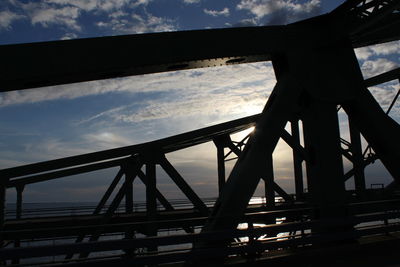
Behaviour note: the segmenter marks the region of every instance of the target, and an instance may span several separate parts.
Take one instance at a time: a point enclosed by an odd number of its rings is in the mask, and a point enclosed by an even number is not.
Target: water
[[[98,204],[95,202],[45,202],[41,203],[22,203],[22,218],[40,217],[57,216],[70,216],[77,215],[92,214]],[[193,205],[187,200],[178,199],[168,200],[174,208],[177,209],[193,208]],[[16,203],[7,203],[6,208],[6,219],[16,219]],[[146,205],[144,201],[137,201],[134,205],[134,212],[145,211]],[[266,201],[265,197],[260,197],[256,196],[250,200],[249,204],[260,204],[265,205]],[[206,198],[202,200],[208,207],[212,207],[217,199],[215,198]],[[125,209],[125,205],[120,205],[116,212],[117,213],[122,213]],[[280,197],[276,197],[274,201],[278,203],[284,200]],[[163,211],[163,208],[159,202],[158,205],[158,209]],[[109,207],[106,204],[102,211],[103,212]]]

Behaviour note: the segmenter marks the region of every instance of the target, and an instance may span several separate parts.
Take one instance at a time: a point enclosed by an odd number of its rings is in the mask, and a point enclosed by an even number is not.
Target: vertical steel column
[[[294,149],[293,150],[293,158],[294,172],[295,184],[296,200],[301,200],[303,197],[304,189],[303,180],[302,159],[298,152]],[[299,119],[295,119],[291,121],[291,134],[294,142],[300,144],[299,123]]]
[[[308,95],[307,106],[305,109],[303,119],[303,126],[306,150],[309,154],[309,161],[306,162],[309,194],[314,205],[319,208],[319,215],[322,220],[329,220],[329,218],[336,218],[345,216],[344,206],[346,201],[343,167],[341,152],[339,126],[337,112],[335,104],[317,100]]]
[[[267,208],[273,208],[275,205],[275,200],[274,181],[273,160],[272,154],[271,154],[267,156],[266,160],[265,169],[265,173],[263,177],[265,190],[266,204]]]
[[[351,142],[351,149],[353,162],[354,176],[354,180],[356,193],[359,198],[363,198],[365,194],[366,187],[364,170],[364,166],[362,150],[361,140],[360,133],[350,118],[349,119],[349,126]]]
[[[133,213],[133,182],[134,180],[131,174],[131,172],[127,172],[125,175],[125,185],[126,189],[125,198],[125,209],[126,213]]]
[[[220,194],[226,182],[225,167],[225,153],[224,149],[228,147],[231,151],[231,152],[235,154],[239,157],[241,153],[241,151],[232,141],[228,133],[224,135],[220,136],[214,138],[213,141],[217,149],[217,157],[218,179],[218,186],[219,192]]]
[[[6,188],[8,181],[8,179],[0,179],[0,231],[2,231],[4,226],[5,219],[6,205]],[[0,248],[2,248],[4,244],[4,240],[0,237]]]
[[[135,176],[133,166],[128,166],[125,173],[125,185],[124,185],[126,189],[125,194],[125,210],[127,214],[132,214],[133,212],[133,184]],[[134,230],[130,229],[125,232],[125,238],[128,239],[132,239],[134,236]],[[126,255],[132,257],[134,256],[134,249],[127,249],[129,250],[125,250]]]
[[[224,146],[223,146],[220,144],[216,144],[217,150],[217,159],[218,177],[218,184],[219,194],[220,194],[225,184],[225,163]]]
[[[3,230],[5,219],[6,197],[6,186],[8,182],[8,179],[5,180],[0,178],[0,232],[4,231]],[[4,244],[4,241],[2,235],[0,235],[0,248],[3,248]],[[0,260],[0,265],[5,265],[6,262]]]
[[[146,163],[146,175],[147,179],[146,192],[146,199],[147,221],[147,236],[157,236],[157,226],[156,224],[157,214],[156,183],[156,164],[151,160]],[[156,251],[158,248],[153,246],[148,248],[149,251]]]
[[[21,219],[22,213],[22,199],[23,195],[24,185],[20,186],[17,186],[16,189],[17,193],[16,210],[16,220]],[[14,240],[14,247],[20,247],[20,240],[18,239],[19,240]],[[20,260],[19,258],[16,258],[12,260],[12,264],[19,264]]]
[[[23,198],[24,185],[21,185],[16,187],[17,195],[16,212],[16,219],[21,219],[22,213],[22,200],[23,202],[22,196]]]

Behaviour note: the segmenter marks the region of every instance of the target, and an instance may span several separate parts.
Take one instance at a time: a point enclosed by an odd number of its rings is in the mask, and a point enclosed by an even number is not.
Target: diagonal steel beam
[[[112,202],[105,213],[103,218],[104,224],[107,223],[118,208],[120,204],[126,193],[127,188],[128,184],[127,183],[123,183],[123,184],[117,193]],[[132,168],[132,169],[128,171],[125,169],[125,174],[130,176],[133,177],[132,179],[137,176],[137,174],[143,165],[142,163],[137,160],[133,161],[133,166],[127,166],[126,168]],[[97,229],[96,232],[91,235],[88,242],[97,241],[101,235],[101,233],[102,229]],[[78,258],[84,258],[88,257],[89,253],[81,253]]]
[[[342,106],[354,124],[362,134],[368,143],[373,149],[386,168],[396,181],[400,181],[400,170],[398,167],[398,160],[400,157],[400,144],[396,141],[400,135],[400,125],[385,113],[369,91],[365,87],[364,90],[360,90],[359,96],[351,101],[345,102]]]
[[[202,231],[206,232],[224,229],[234,229],[237,225],[247,206],[260,180],[264,173],[264,167],[267,157],[271,155],[281,135],[286,123],[291,117],[295,108],[297,107],[298,99],[302,91],[294,80],[286,74],[282,74],[267,103],[255,128],[254,133],[250,138],[241,156],[235,165],[223,190],[214,207],[211,216]]]
[[[275,182],[274,181],[273,186],[274,191],[278,193],[278,195],[280,195],[284,200],[288,202],[293,203],[294,201],[293,197],[291,196]]]
[[[161,156],[158,160],[160,160],[158,162],[160,165],[175,183],[181,190],[189,200],[193,203],[194,207],[200,211],[203,215],[208,215],[209,212],[207,207],[204,203],[200,198],[187,183],[179,173],[172,165],[167,159],[165,156]]]

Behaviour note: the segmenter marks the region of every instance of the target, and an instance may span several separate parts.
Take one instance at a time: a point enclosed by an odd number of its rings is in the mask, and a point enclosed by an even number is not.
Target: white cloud
[[[248,96],[246,89],[251,90],[256,87],[259,90],[264,90],[266,85],[264,81],[275,81],[274,75],[264,63],[255,63],[253,64],[248,64],[218,67],[174,72],[170,72],[122,78],[79,83],[26,90],[5,92],[0,94],[0,107],[18,104],[31,103],[61,99],[73,99],[85,96],[102,94],[112,92],[142,93],[151,92],[169,92],[184,96],[190,99],[194,99],[201,94],[202,96],[209,97],[209,94],[224,94],[225,90],[238,95],[244,99]]]
[[[141,16],[137,14],[132,14],[130,17],[121,15],[116,17],[114,16],[111,20],[107,21],[101,21],[96,24],[97,26],[106,30],[111,29],[113,32],[113,34],[132,34],[137,33],[160,32],[174,31],[178,29],[174,21],[168,18],[158,17],[148,13],[144,14],[146,15]]]
[[[24,153],[31,156],[36,162],[42,161],[69,156],[78,155],[88,153],[93,151],[88,144],[83,143],[79,140],[75,140],[71,142],[67,142],[59,138],[50,138],[41,140],[36,143],[30,143],[25,145],[25,149]]]
[[[46,0],[46,3],[61,6],[73,6],[85,11],[107,11],[117,10],[122,8],[127,5],[130,1],[128,0]],[[149,0],[139,0],[133,3],[139,5],[144,3],[145,2],[149,2]]]
[[[119,147],[131,145],[135,143],[133,139],[129,139],[109,130],[105,129],[106,130],[100,130],[93,133],[86,133],[82,135],[74,137],[73,139],[69,138],[61,138],[51,137],[37,138],[37,142],[30,142],[24,145],[25,162],[30,162],[35,161],[35,162],[77,155]],[[0,161],[0,166],[8,162],[5,162]],[[10,154],[10,158],[16,157],[14,155]],[[17,155],[17,159],[22,157]]]
[[[363,48],[358,48],[354,50],[356,55],[359,60],[366,60],[372,56],[373,55],[373,51],[368,47],[361,47]]]
[[[233,25],[233,27],[250,27],[257,26],[258,24],[258,22],[256,18],[251,18],[253,19],[244,19]]]
[[[372,46],[364,47],[355,49],[355,51],[356,55],[359,60],[366,60],[373,56],[387,56],[395,54],[398,54],[400,50],[400,41],[392,41],[394,42],[390,42],[376,45]]]
[[[238,10],[246,10],[255,16],[259,20],[267,16],[269,16],[268,24],[285,24],[310,17],[314,16],[319,14],[321,10],[321,5],[320,0],[313,0],[303,3],[299,3],[293,0],[241,0],[239,4],[236,6]]]
[[[398,64],[385,58],[379,58],[375,60],[368,60],[364,61],[361,67],[361,68],[364,78],[368,78],[377,75],[391,70],[399,66],[398,65]]]
[[[129,15],[127,12],[124,12],[120,10],[114,12],[109,14],[109,17],[116,19],[121,17],[125,17]]]
[[[10,29],[13,22],[17,20],[25,18],[23,17],[25,16],[6,10],[0,12],[0,30],[3,29]]]
[[[66,28],[78,31],[81,30],[81,26],[78,24],[77,20],[80,15],[80,10],[77,6],[65,5],[61,6],[57,5],[52,5],[48,3],[44,2],[31,2],[25,3],[17,1],[12,2],[16,7],[20,8],[26,17],[28,17],[33,25],[38,24],[42,25],[43,27],[47,27],[51,25],[58,25],[66,27]]]
[[[269,68],[258,63],[240,66],[222,67],[209,70],[192,70],[179,72],[171,74],[161,74],[154,76],[140,89],[136,87],[138,91],[148,90],[150,89],[165,93],[165,97],[149,100],[142,100],[139,105],[135,103],[106,110],[82,120],[79,124],[90,124],[102,121],[128,124],[165,119],[183,120],[187,119],[192,120],[200,115],[206,118],[217,118],[225,119],[229,117],[237,117],[254,114],[261,112],[269,93],[275,83],[275,78],[272,71],[268,72]],[[131,84],[139,84],[132,80]]]
[[[47,27],[51,24],[57,24],[62,25],[74,30],[80,31],[81,29],[76,20],[79,15],[79,9],[75,7],[65,7],[60,9],[52,8],[45,9],[41,10],[35,10],[32,12],[31,21],[33,25],[37,24],[41,24],[42,26]]]
[[[88,134],[84,135],[85,143],[94,144],[93,146],[97,147],[97,149],[106,149],[124,146],[132,145],[133,141],[121,136],[115,133],[104,131],[102,132],[95,133],[91,134]]]
[[[89,12],[95,15],[102,15],[105,13],[113,20],[100,22],[97,24],[112,29],[116,28],[121,33],[125,29],[132,28],[130,20],[117,20],[121,17],[128,16],[131,10],[140,6],[146,6],[153,0],[138,0],[134,1],[126,0],[49,0],[26,2],[18,0],[10,0],[10,2],[22,15],[8,13],[4,13],[4,17],[0,17],[0,29],[3,25],[8,27],[12,21],[22,16],[29,18],[32,24],[47,27],[55,25],[64,27],[69,30],[81,31],[82,27],[78,21],[82,13]],[[148,27],[149,30],[155,28],[159,31],[166,29],[160,25],[155,25],[154,16],[150,16],[139,28],[143,29],[146,23],[152,23]],[[168,25],[167,21],[163,22]]]
[[[203,10],[205,14],[210,15],[214,17],[223,16],[229,16],[230,14],[229,8],[225,7],[224,9],[220,11],[216,10],[212,10],[206,9]]]
[[[49,129],[39,128],[47,134],[31,138],[21,144],[23,148],[18,150],[14,154],[5,149],[2,150],[2,159],[8,161],[0,163],[9,168],[12,160],[29,163],[75,155],[149,141],[203,127],[219,122],[254,114],[261,111],[275,82],[275,78],[270,64],[260,63],[249,64],[157,74],[60,86],[42,89],[3,93],[0,99],[1,105],[44,101],[54,99],[74,99],[84,95],[96,95],[109,92],[117,92],[106,96],[116,100],[118,97],[129,98],[123,106],[111,105],[83,117],[78,112],[73,119],[63,122],[60,126],[70,130],[65,130],[74,134],[61,135],[57,130],[54,134],[53,128],[58,125],[49,126]],[[136,93],[142,96],[150,92],[153,97],[141,99]],[[123,96],[117,94],[122,91]]]
[[[191,4],[200,3],[201,0],[184,0],[182,1],[186,4]]]
[[[141,5],[145,6],[149,4],[152,0],[138,0],[135,2],[131,3],[131,7],[136,7]]]
[[[388,109],[400,87],[399,83],[396,81],[392,81],[387,83],[386,83],[376,86],[370,87],[369,89],[377,101],[385,111]],[[391,114],[395,114],[399,115],[399,106],[395,105],[391,112]],[[396,103],[399,103],[399,99],[398,102]]]
[[[78,35],[74,33],[67,33],[65,34],[59,39],[63,40],[67,40],[74,39],[78,38]]]
[[[260,18],[270,14],[274,12],[279,9],[284,7],[283,2],[284,1],[277,0],[279,1],[255,0],[243,0],[237,5],[237,9],[242,10],[247,10],[249,11],[257,17]]]
[[[390,55],[392,54],[399,53],[400,49],[400,41],[392,41],[394,42],[383,43],[385,44],[380,44],[373,46],[370,47],[370,48],[373,52],[375,55],[382,56]]]

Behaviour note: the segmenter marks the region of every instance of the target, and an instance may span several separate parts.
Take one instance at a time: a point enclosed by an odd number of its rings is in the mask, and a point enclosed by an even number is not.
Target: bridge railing
[[[9,261],[17,257],[26,262],[37,262],[37,264],[53,264],[68,263],[73,266],[85,263],[105,265],[112,264],[133,263],[138,265],[159,264],[178,262],[188,262],[226,260],[233,256],[240,256],[247,260],[257,258],[260,252],[271,251],[278,252],[283,249],[289,248],[321,245],[333,242],[347,242],[360,238],[370,238],[378,234],[387,233],[394,233],[400,231],[400,217],[399,200],[386,200],[366,203],[354,203],[347,208],[351,216],[344,220],[320,220],[309,217],[305,221],[289,222],[284,222],[280,224],[261,224],[269,212],[262,213],[246,214],[243,223],[250,220],[260,222],[252,227],[248,225],[241,229],[203,233],[189,233],[177,232],[171,235],[162,235],[150,237],[140,235],[130,239],[99,240],[81,243],[72,243],[44,244],[30,247],[6,248],[0,250],[0,261]],[[49,228],[47,229],[15,232],[3,233],[7,237],[18,235],[22,238],[29,238],[29,235],[34,235],[33,231],[51,233],[61,229]],[[63,259],[62,255],[67,253],[92,253],[90,258],[85,259]],[[311,209],[291,209],[293,210],[280,211],[287,216],[298,213],[305,215],[317,212]],[[108,225],[103,227],[119,227],[121,236],[126,229],[134,227],[136,223],[125,223],[114,225]],[[315,229],[328,229],[334,226],[335,232],[322,232]],[[375,207],[375,212],[364,210],[366,206]],[[148,226],[152,222],[142,222],[139,227]],[[71,226],[63,230],[73,232],[75,228]],[[207,246],[200,246],[203,242],[207,242]],[[160,224],[168,222],[160,220]],[[238,240],[233,243],[228,240]],[[231,244],[226,246],[226,242]],[[157,251],[153,250],[157,246]]]

